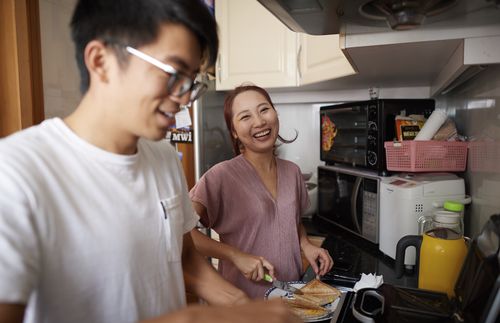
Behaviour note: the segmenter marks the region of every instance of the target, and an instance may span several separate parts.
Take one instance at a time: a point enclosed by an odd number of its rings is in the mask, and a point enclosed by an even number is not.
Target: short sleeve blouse
[[[208,215],[200,220],[204,225],[215,230],[219,235],[220,241],[248,253],[265,257],[275,268],[277,278],[286,281],[299,280],[301,271],[301,257],[298,232],[297,228],[301,214],[306,210],[309,204],[309,200],[305,184],[298,166],[291,162],[276,158],[277,172],[277,196],[275,200],[267,189],[254,168],[243,156],[239,155],[233,159],[219,163],[207,171],[191,191],[190,196],[192,200],[200,203],[206,207]],[[222,276],[243,290],[252,298],[262,298],[266,290],[270,287],[269,283],[263,282],[253,282],[245,278],[241,273],[232,263],[225,261],[219,261],[219,270]]]

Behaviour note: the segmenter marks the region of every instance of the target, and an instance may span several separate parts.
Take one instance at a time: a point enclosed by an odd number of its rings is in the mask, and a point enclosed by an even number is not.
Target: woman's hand
[[[332,267],[333,265],[333,260],[326,249],[321,248],[314,245],[310,243],[306,243],[302,248],[304,255],[310,264],[314,271],[316,275],[324,276]]]
[[[274,272],[274,268],[264,257],[252,255],[239,251],[231,258],[233,263],[242,273],[247,279],[254,281],[258,281],[263,280],[266,269],[273,278],[275,278]]]

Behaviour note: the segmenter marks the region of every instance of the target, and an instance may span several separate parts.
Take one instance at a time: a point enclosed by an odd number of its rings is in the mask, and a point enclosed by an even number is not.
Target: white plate
[[[316,318],[304,320],[304,322],[316,322],[331,319],[331,318],[339,303],[340,297],[333,302],[323,306],[329,313],[324,316]],[[292,297],[292,293],[273,287],[266,291],[264,298],[269,299],[281,297]],[[292,287],[299,288],[303,287],[306,283],[302,281],[293,281],[289,282]],[[352,289],[336,286],[336,288],[343,293],[344,293]]]

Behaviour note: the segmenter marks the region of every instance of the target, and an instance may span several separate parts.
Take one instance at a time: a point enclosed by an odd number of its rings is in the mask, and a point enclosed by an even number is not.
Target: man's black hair
[[[139,47],[153,42],[157,36],[161,25],[165,23],[175,23],[182,24],[195,34],[206,59],[207,66],[214,64],[217,56],[218,48],[218,38],[215,20],[202,0],[79,0],[75,8],[71,22],[72,39],[75,45],[76,57],[81,79],[81,92],[84,93],[88,90],[90,79],[84,60],[84,51],[87,44],[93,40],[100,40],[135,47]],[[123,62],[124,58],[117,53],[118,59]]]

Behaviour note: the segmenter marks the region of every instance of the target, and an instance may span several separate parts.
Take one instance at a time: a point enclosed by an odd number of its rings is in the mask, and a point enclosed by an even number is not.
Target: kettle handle
[[[417,221],[418,225],[418,232],[419,234],[423,234],[425,230],[426,224],[430,222],[432,222],[432,216],[420,216]]]
[[[407,248],[413,245],[416,249],[416,263],[417,277],[418,275],[418,268],[420,252],[420,249],[422,241],[422,235],[408,235],[401,238],[398,242],[396,248],[396,256],[395,263],[396,277],[400,279],[403,275],[405,270],[404,266],[405,254]]]

